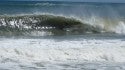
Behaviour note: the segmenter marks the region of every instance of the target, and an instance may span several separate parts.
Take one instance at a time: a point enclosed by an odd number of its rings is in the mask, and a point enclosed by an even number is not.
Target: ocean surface
[[[125,4],[123,3],[99,3],[93,2],[95,3],[88,2],[90,3],[84,2],[74,2],[42,1],[0,1],[0,70],[125,70]]]

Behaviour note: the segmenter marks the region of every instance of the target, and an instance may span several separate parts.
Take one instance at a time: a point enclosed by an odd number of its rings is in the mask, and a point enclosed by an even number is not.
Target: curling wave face
[[[94,22],[93,19],[94,18],[90,18],[89,22],[87,22],[84,20],[78,19],[80,18],[73,17],[69,17],[57,15],[43,14],[45,15],[18,15],[14,16],[10,15],[9,17],[9,15],[5,16],[0,16],[0,35],[41,35],[39,36],[48,35],[59,35],[74,34],[78,34],[95,33],[113,33],[124,34],[125,32],[125,26],[124,22],[120,21],[119,22],[101,19],[97,18],[100,20],[94,20]],[[93,21],[93,23],[94,24],[90,24],[91,20],[92,21]],[[95,22],[97,23],[94,23]]]
[[[47,15],[25,15],[23,16],[1,16],[0,19],[0,32],[1,32],[0,34],[6,35],[7,33],[7,35],[10,34],[23,34],[27,35],[25,34],[30,34],[35,31],[41,32],[45,32],[51,34],[49,35],[67,34],[78,34],[89,33],[87,32],[92,33],[97,33],[101,32],[94,27],[90,25],[84,23],[77,19],[73,18],[71,18],[63,16]]]

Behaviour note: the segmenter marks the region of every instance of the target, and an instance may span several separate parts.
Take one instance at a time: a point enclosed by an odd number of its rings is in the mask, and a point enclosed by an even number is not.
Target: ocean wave
[[[73,6],[70,4],[58,4],[45,2],[46,3],[39,3],[33,4],[31,5],[37,6]],[[32,4],[28,4],[30,5]]]
[[[97,29],[93,29],[95,28],[91,26],[83,23],[79,20],[74,18],[70,18],[63,16],[47,15],[25,15],[23,16],[1,16],[0,19],[0,34],[4,34],[3,35],[7,33],[8,35],[8,33],[11,34],[25,33],[26,34],[25,32],[31,33],[33,31],[41,31],[52,32],[52,34],[70,34],[75,33],[77,34],[83,32],[81,33],[94,32],[99,32],[95,30]]]
[[[35,6],[55,6],[57,4],[49,3],[36,3]]]
[[[49,35],[68,34],[77,34],[94,33],[110,33],[125,34],[125,25],[123,21],[115,22],[114,20],[110,21],[105,19],[95,18],[90,18],[90,20],[86,21],[79,18],[73,17],[69,17],[58,15],[42,14],[44,15],[18,15],[14,16],[10,15],[0,16],[0,35],[4,35],[7,34],[5,35],[18,34],[30,34],[34,32],[45,32],[49,33]],[[94,20],[94,19],[98,19],[99,20]],[[40,34],[42,33],[38,33]]]
[[[10,3],[5,5],[12,6],[16,6],[14,5],[19,6],[74,6],[71,4],[59,3],[47,2],[40,2],[36,3]],[[5,4],[0,4],[0,5],[4,5]]]

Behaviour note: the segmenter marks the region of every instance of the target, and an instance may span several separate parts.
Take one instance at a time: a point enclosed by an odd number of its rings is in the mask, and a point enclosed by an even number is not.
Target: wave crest
[[[48,31],[55,35],[58,34],[79,34],[91,32],[93,33],[94,32],[98,32],[95,28],[89,25],[82,23],[81,21],[74,18],[70,18],[63,16],[47,15],[26,15],[22,16],[1,16],[0,19],[0,34],[4,34],[3,35],[6,33],[8,34],[10,31],[10,34],[16,34],[20,33],[24,34],[24,33],[26,34],[27,32],[30,33],[33,31],[44,31],[48,32]]]
[[[26,34],[31,35],[29,34],[34,35],[33,33],[38,33],[36,34],[35,35],[43,33],[46,35],[56,35],[73,34],[78,34],[95,33],[112,33],[125,34],[125,25],[123,21],[122,23],[122,21],[116,24],[115,23],[113,24],[109,23],[111,24],[106,23],[109,21],[103,20],[101,21],[99,18],[100,22],[94,23],[96,21],[93,21],[93,24],[90,24],[90,22],[86,22],[83,20],[81,20],[77,18],[63,16],[55,15],[43,14],[45,15],[22,15],[12,16],[6,15],[8,16],[0,16],[0,35],[28,35]],[[90,20],[92,20],[91,18]]]

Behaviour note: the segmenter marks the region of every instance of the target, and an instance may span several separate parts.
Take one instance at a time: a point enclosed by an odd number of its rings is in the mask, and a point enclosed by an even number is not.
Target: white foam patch
[[[90,66],[86,68],[94,68],[93,67],[93,64],[94,66],[95,69],[100,67],[96,66],[96,62],[101,62],[103,64],[102,62],[117,63],[124,63],[125,61],[125,41],[120,39],[114,39],[110,40],[108,39],[98,40],[94,39],[90,40],[85,39],[75,40],[60,40],[62,41],[51,39],[6,39],[4,38],[0,39],[0,69],[6,69],[13,70],[13,69],[24,70],[19,68],[38,70],[40,65],[42,66],[39,68],[44,68],[44,64],[46,69],[47,68],[51,67],[50,68],[49,70],[51,70],[54,66],[53,70],[56,69],[58,69],[58,66],[59,65],[59,67],[61,62],[64,69],[65,68],[69,62],[70,63],[68,67],[71,68],[73,68],[69,66],[73,64],[71,63],[74,62],[79,65],[78,63],[83,63],[84,65]],[[94,62],[91,67],[91,63],[89,64],[83,62],[85,62]],[[77,68],[81,68],[83,66],[81,66]],[[56,63],[60,63],[58,64],[56,65],[55,64]],[[34,64],[36,65],[38,66],[34,66]],[[102,67],[100,68],[103,70]],[[75,63],[74,65],[76,66]],[[109,70],[111,69],[106,69]],[[76,67],[75,69],[77,69]],[[66,62],[66,65],[65,64]],[[117,69],[117,66],[116,67]]]
[[[27,35],[32,36],[42,36],[53,35],[53,33],[52,32],[42,31],[33,31],[31,32]]]
[[[49,61],[53,60],[52,61],[58,60],[59,61],[66,61],[70,60],[81,61],[101,61],[118,62],[125,62],[125,41],[117,40],[87,40],[85,39],[81,41],[67,41],[69,40],[62,41],[58,41],[50,39],[51,40],[45,39],[12,39],[7,39],[0,41],[0,56],[4,57],[11,58],[11,57],[16,58],[20,60],[23,59],[28,61],[29,59],[34,60]]]

